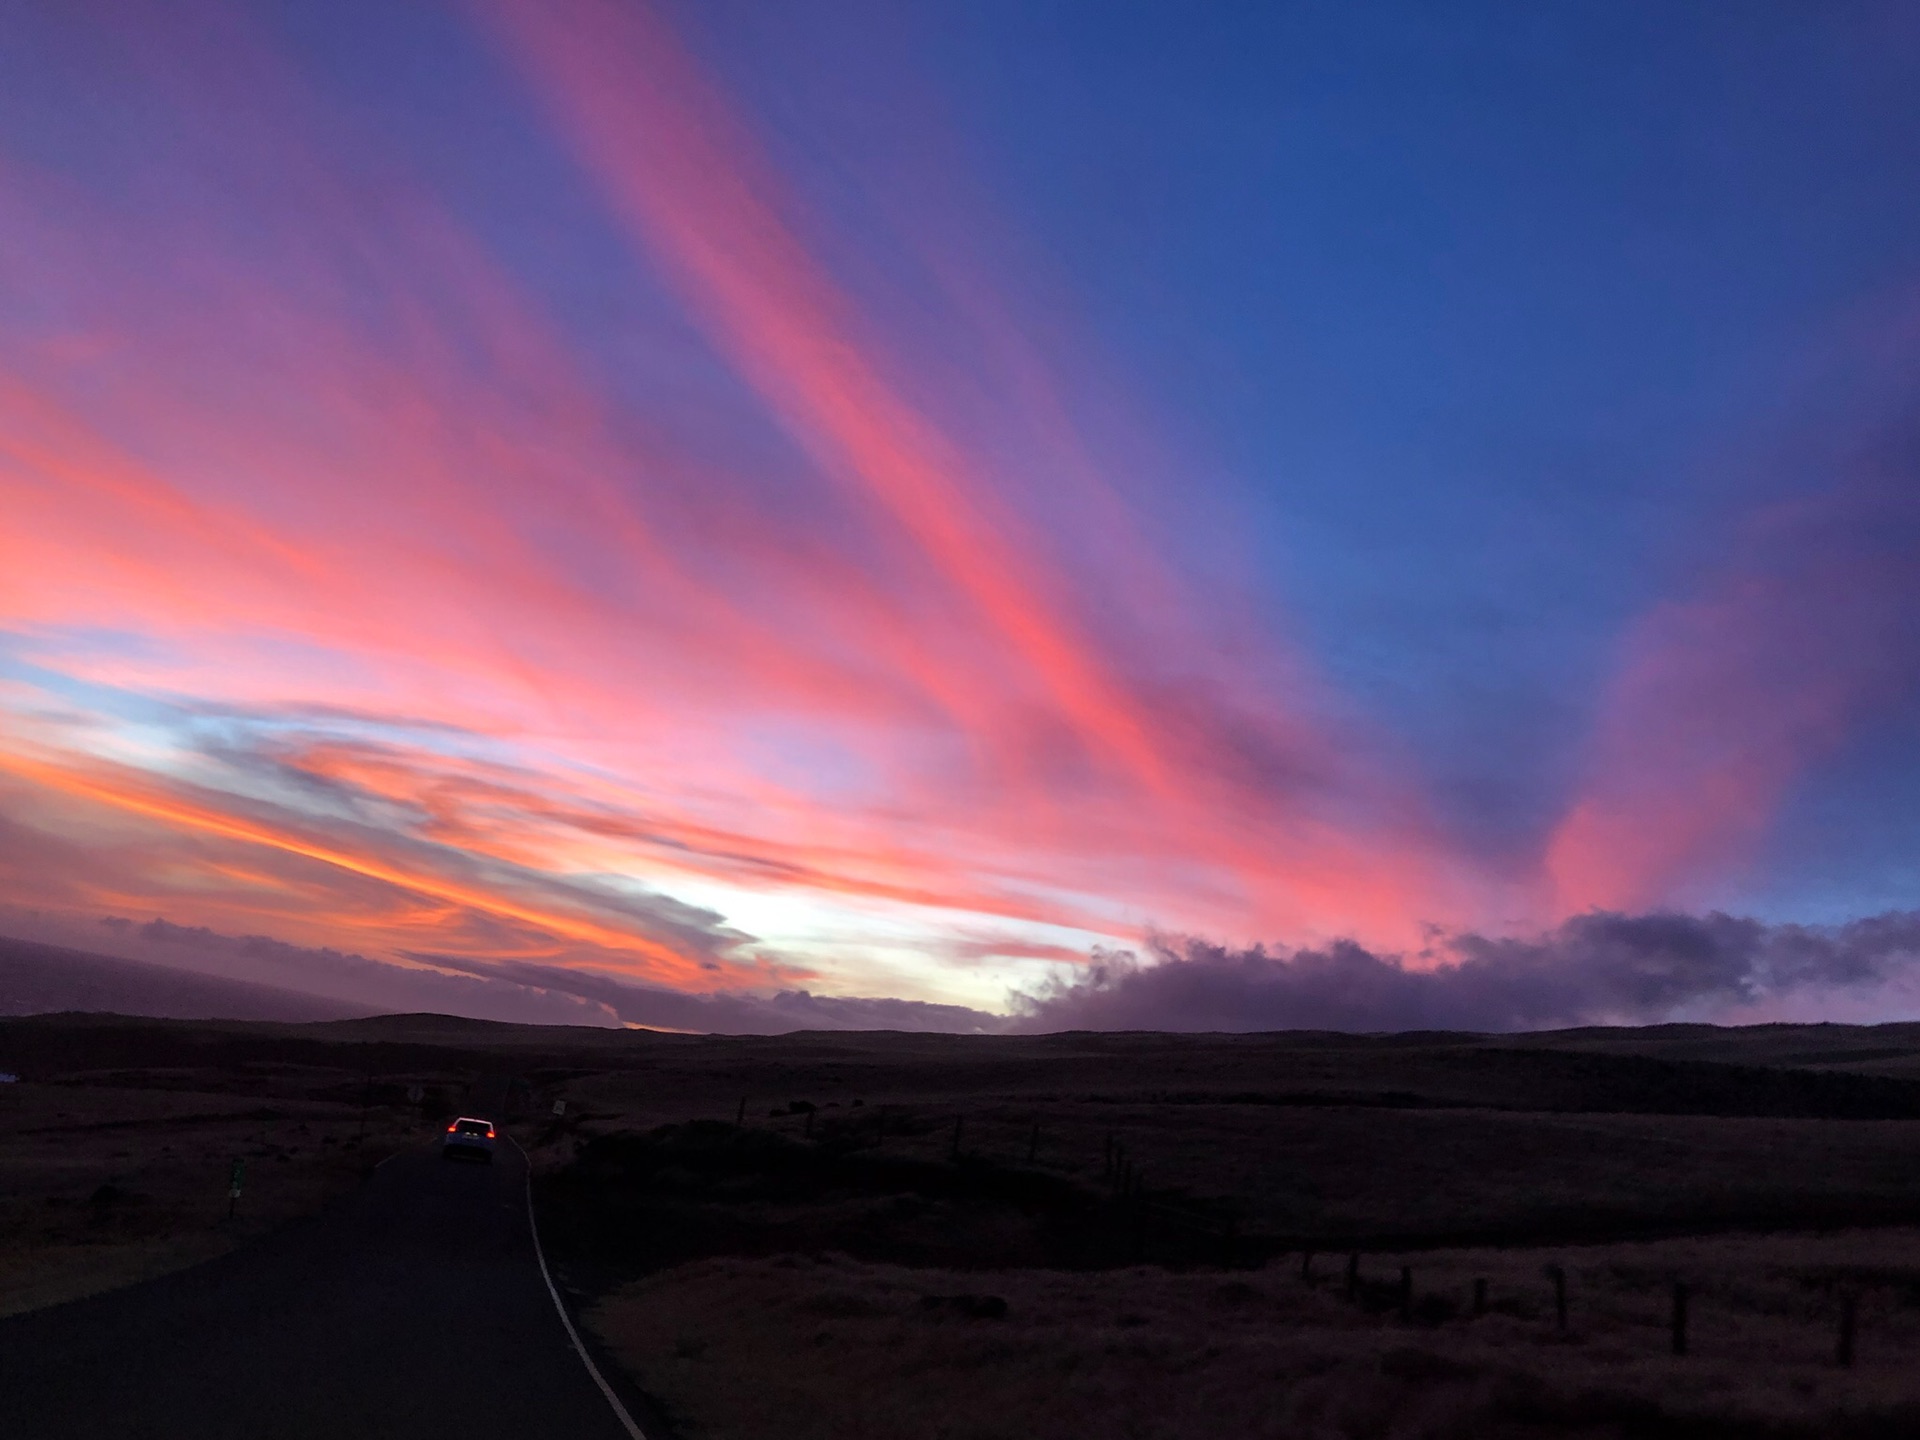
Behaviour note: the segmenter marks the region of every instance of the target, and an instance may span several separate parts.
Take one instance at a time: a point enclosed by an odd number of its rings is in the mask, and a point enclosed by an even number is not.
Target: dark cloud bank
[[[1088,969],[1016,1001],[1019,1030],[1106,1029],[1249,1031],[1302,1028],[1359,1031],[1427,1029],[1510,1031],[1600,1023],[1643,1023],[1679,1017],[1709,1019],[1776,1002],[1871,989],[1907,980],[1920,956],[1920,912],[1893,912],[1835,927],[1778,926],[1722,914],[1584,914],[1533,940],[1495,939],[1470,934],[1443,938],[1413,968],[1401,957],[1377,954],[1349,941],[1300,950],[1229,949],[1199,940],[1156,940],[1145,960],[1128,952],[1097,954]]]
[[[694,994],[630,984],[605,976],[523,962],[480,962],[449,955],[419,954],[409,958],[491,981],[562,993],[601,1007],[624,1023],[708,1033],[775,1034],[803,1030],[891,1030],[954,1033],[975,1033],[1007,1029],[1005,1018],[965,1007],[899,999],[819,996],[798,988],[767,994],[736,993]]]
[[[971,1033],[1032,1033],[1069,1030],[1245,1031],[1316,1029],[1370,1032],[1429,1029],[1499,1032],[1589,1024],[1765,1018],[1788,1009],[1805,1018],[1847,1009],[1886,1018],[1920,1014],[1920,912],[1894,912],[1833,927],[1776,925],[1720,914],[1585,914],[1533,939],[1444,936],[1411,961],[1344,942],[1314,948],[1233,950],[1198,939],[1158,938],[1142,954],[1104,951],[1035,992],[1012,995],[1008,1015],[900,999],[828,997],[797,989],[757,994],[685,995],[575,968],[424,953],[410,956],[419,970],[354,955],[149,921],[107,920],[97,930],[121,955],[278,989],[308,1006],[318,997],[351,1011],[433,1011],[531,1023],[631,1024],[700,1032],[769,1034],[805,1030],[879,1029]],[[61,974],[79,984],[79,971],[14,967],[0,997],[30,1009],[99,1007],[94,990],[54,1004]],[[166,1013],[216,1013],[212,992],[171,995]]]

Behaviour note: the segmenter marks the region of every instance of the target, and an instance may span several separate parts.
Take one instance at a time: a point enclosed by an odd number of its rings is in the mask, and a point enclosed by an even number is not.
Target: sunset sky
[[[1073,986],[1091,957],[1173,936],[1279,954],[1348,941],[1415,971],[1608,916],[1729,916],[1807,934],[1920,907],[1920,36],[1903,4],[967,3],[283,0],[254,4],[0,1],[0,932],[420,1009],[468,984],[486,1013],[632,1020],[607,993],[864,997],[1007,1011],[1016,996]]]

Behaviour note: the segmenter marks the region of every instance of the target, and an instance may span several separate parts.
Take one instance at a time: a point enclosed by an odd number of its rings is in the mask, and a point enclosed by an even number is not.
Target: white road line
[[[540,1270],[562,1324],[583,1364],[632,1440],[646,1440],[646,1436],[634,1420],[595,1364],[582,1342],[562,1300],[549,1270],[539,1236],[531,1198],[531,1162],[518,1142],[509,1136],[526,1163],[526,1201],[529,1224]]]

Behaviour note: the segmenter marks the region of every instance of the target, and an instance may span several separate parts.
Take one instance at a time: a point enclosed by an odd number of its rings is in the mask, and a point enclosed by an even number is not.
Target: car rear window
[[[484,1122],[479,1121],[461,1120],[458,1124],[459,1133],[485,1136],[491,1127]]]

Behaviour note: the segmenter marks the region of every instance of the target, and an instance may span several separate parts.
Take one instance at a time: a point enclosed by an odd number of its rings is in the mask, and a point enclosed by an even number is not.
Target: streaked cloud
[[[1657,606],[1631,627],[1592,739],[1585,782],[1549,844],[1546,863],[1560,912],[1688,900],[1758,854],[1789,789],[1863,726],[1910,702],[1920,684],[1920,486],[1905,455],[1879,459],[1844,457],[1838,463],[1864,472],[1812,494],[1768,505],[1739,526],[1697,593]]]
[[[1286,614],[1283,583],[1249,603],[1135,505],[1105,456],[1149,450],[1166,496],[1200,486],[1208,464],[1157,436],[1151,406],[1105,397],[1126,445],[1085,432],[1108,362],[1093,334],[1030,311],[999,247],[967,243],[1002,226],[981,186],[923,178],[894,224],[852,246],[756,112],[651,4],[481,0],[443,15],[432,73],[369,100],[245,6],[127,6],[111,26],[49,12],[28,37],[116,100],[83,126],[60,107],[0,138],[0,887],[83,936],[101,915],[166,925],[219,952],[236,935],[384,994],[545,994],[561,1014],[727,1029],[798,1023],[980,1024],[1012,986],[1094,1015],[1188,975],[1220,980],[1227,959],[1044,977],[1152,930],[1284,941],[1280,972],[1380,990],[1352,1014],[1500,1010],[1461,988],[1507,935],[1559,935],[1536,959],[1498,961],[1515,1018],[1553,1010],[1515,978],[1564,961],[1580,915],[1691,904],[1753,851],[1799,780],[1920,686],[1911,468],[1835,469],[1733,524],[1715,555],[1627,626],[1570,793],[1518,807],[1560,818],[1493,858],[1448,832],[1405,745],[1330,682]],[[383,127],[436,105],[489,123],[485,184],[433,149]],[[1259,962],[1247,1015],[1276,1014],[1272,978]],[[1492,937],[1420,958],[1433,933]]]

